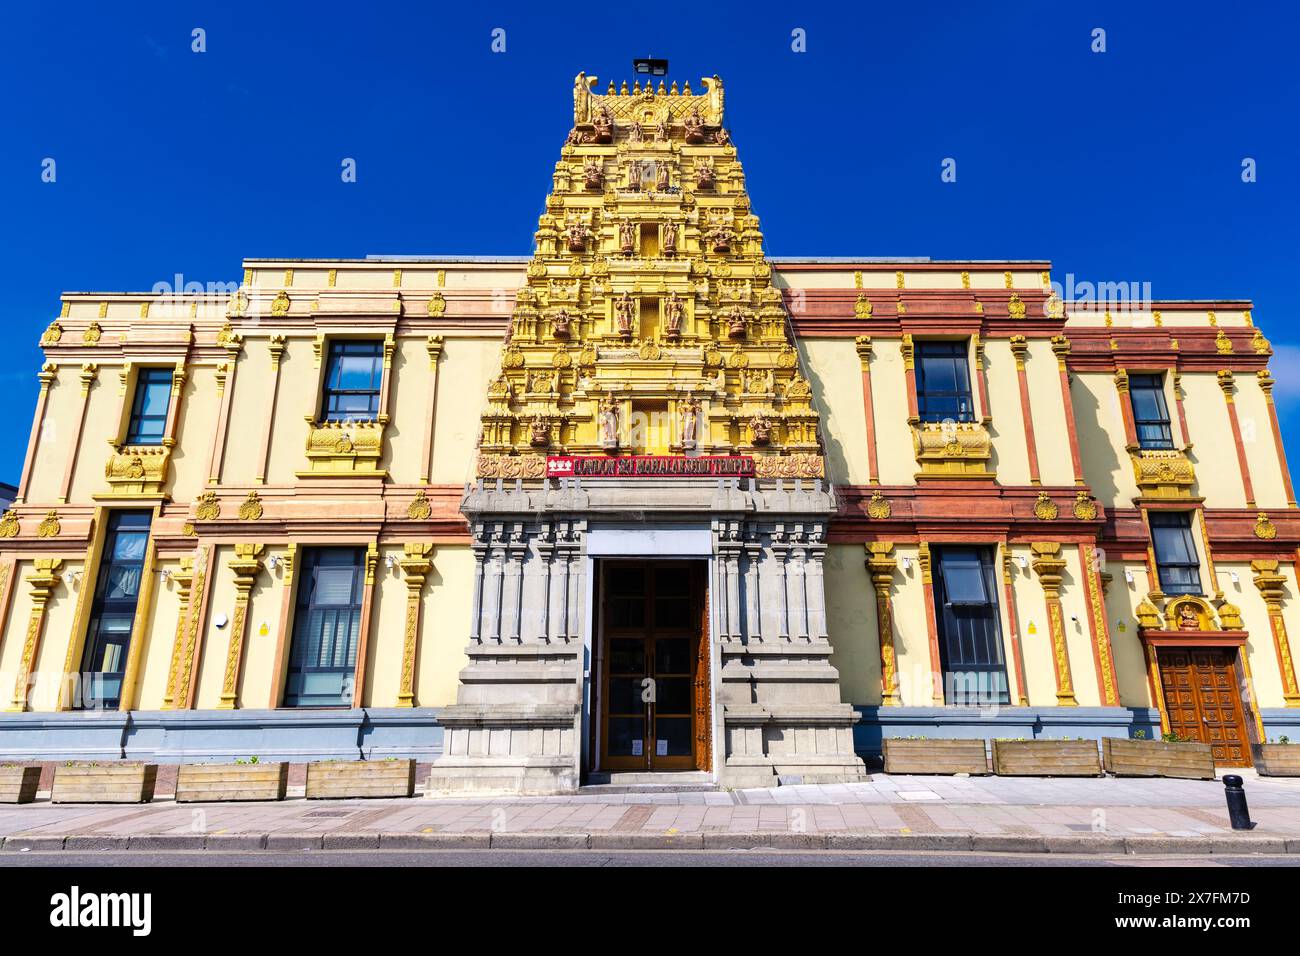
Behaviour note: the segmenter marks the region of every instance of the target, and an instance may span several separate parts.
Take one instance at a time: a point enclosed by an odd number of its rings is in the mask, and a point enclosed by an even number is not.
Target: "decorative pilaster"
[[[353,684],[352,703],[353,708],[361,707],[364,697],[365,678],[376,582],[376,574],[380,558],[377,542],[369,542],[364,557],[364,582],[357,653]]]
[[[1077,706],[1077,701],[1074,694],[1068,650],[1059,591],[1067,561],[1060,557],[1061,544],[1057,542],[1033,542],[1031,547],[1035,555],[1032,566],[1039,579],[1043,590],[1053,648],[1053,663],[1057,687],[1056,695],[1058,706]]]
[[[1009,547],[1004,545],[1002,552],[1002,577],[1007,613],[1009,636],[1012,652],[1013,663],[1017,684],[1017,701],[1020,706],[1029,706],[1026,674],[1022,646],[1019,632],[1013,580],[1013,558]]]
[[[1112,645],[1109,633],[1106,613],[1097,563],[1097,550],[1089,545],[1080,545],[1080,557],[1088,594],[1088,609],[1094,659],[1097,671],[1099,687],[1099,698],[1104,706],[1120,706]]]
[[[1026,446],[1030,481],[1034,485],[1041,485],[1041,480],[1035,435],[1033,426],[1030,393],[1027,377],[1026,360],[1028,349],[1027,339],[1024,335],[1017,334],[1010,336],[1010,346],[1015,363]]]
[[[205,584],[212,574],[215,550],[201,546],[196,550],[195,573],[191,592],[189,618],[179,665],[174,704],[175,709],[187,709],[193,706],[193,692],[197,653],[200,642],[201,626],[206,613],[205,594]]]
[[[271,364],[271,376],[269,401],[266,407],[269,411],[265,418],[258,461],[258,471],[254,481],[257,485],[265,484],[269,458],[270,445],[274,423],[281,373],[282,357],[286,347],[286,336],[282,334],[274,334],[269,337],[268,348]]]
[[[1068,357],[1072,348],[1068,339],[1065,335],[1052,336],[1051,346],[1057,360],[1071,456],[1072,469],[1076,485],[1084,485],[1084,478],[1075,417],[1073,408],[1070,375],[1068,367]]]
[[[878,456],[874,422],[874,407],[870,371],[870,365],[873,349],[870,336],[859,336],[854,340],[860,362],[867,449],[868,484],[878,484],[879,480]]]
[[[918,559],[924,595],[932,684],[932,701],[937,706],[942,706],[945,702],[942,665],[934,603],[932,568],[932,559],[929,544],[923,541],[919,544]]]
[[[71,439],[68,443],[69,452],[60,490],[59,502],[64,504],[68,501],[72,481],[81,444],[90,391],[98,376],[98,366],[94,363],[84,363],[79,374],[80,390],[80,401],[74,421]]]
[[[50,387],[57,377],[57,364],[45,362],[39,375],[40,389],[22,472],[15,501],[18,504],[24,503],[28,492],[37,444],[42,434]]]
[[[868,556],[866,563],[875,591],[880,653],[882,700],[883,706],[897,706],[901,704],[899,692],[892,611],[891,589],[897,565],[896,559],[892,556],[893,542],[867,542],[865,546]]]
[[[430,543],[413,542],[404,544],[405,557],[401,560],[400,565],[407,587],[407,601],[402,662],[397,707],[413,707],[415,703],[415,671],[420,624],[423,586],[433,566],[429,556],[434,548]]]
[[[421,483],[428,484],[432,471],[433,439],[437,406],[438,366],[443,349],[444,339],[442,335],[429,335],[425,341],[430,363],[430,378],[425,419],[425,430],[421,462],[422,466]]]
[[[179,569],[172,572],[171,579],[175,584],[178,602],[178,615],[163,702],[163,709],[175,709],[176,691],[179,670],[183,656],[185,638],[188,621],[190,599],[195,573],[193,555],[180,558]]]
[[[216,369],[218,398],[220,409],[209,457],[209,485],[217,485],[220,480],[223,463],[239,354],[243,343],[242,335],[229,331],[229,325],[218,335],[218,343],[227,351],[227,361],[219,364]]]
[[[247,613],[252,589],[263,566],[261,556],[264,546],[255,542],[234,544],[235,556],[228,564],[234,574],[236,600],[231,620],[231,631],[221,696],[217,709],[233,709],[237,706],[238,688],[247,627]]]
[[[1138,448],[1138,441],[1135,422],[1132,408],[1127,369],[1121,368],[1115,372],[1114,381],[1117,391],[1125,434],[1125,443],[1128,448]]]
[[[1277,455],[1289,507],[1296,508],[1297,504],[1282,437],[1278,415],[1273,396],[1274,380],[1267,369],[1261,369],[1256,374],[1260,389],[1263,393],[1267,407]]]
[[[1235,387],[1235,378],[1231,370],[1218,370],[1217,377],[1219,386],[1223,394],[1227,410],[1246,501],[1246,507],[1252,509],[1256,507],[1255,495],[1234,397]]]
[[[986,349],[984,340],[976,332],[973,337],[974,362],[980,405],[981,422],[987,427],[992,421],[985,356]]]
[[[146,544],[146,552],[141,574],[141,579],[128,647],[123,679],[119,697],[119,711],[126,712],[134,709],[140,665],[156,579],[157,547],[151,535]]]
[[[1279,572],[1279,563],[1277,559],[1253,560],[1250,567],[1254,573],[1253,581],[1267,606],[1273,638],[1283,684],[1283,694],[1286,707],[1300,707],[1300,690],[1298,686],[1281,604],[1286,577]]]
[[[62,558],[35,558],[33,562],[33,571],[26,578],[31,587],[32,608],[30,613],[14,688],[10,711],[21,712],[27,710],[30,678],[42,636],[47,605],[54,591],[61,581]]]
[[[909,420],[914,421],[918,420],[919,416],[916,388],[915,361],[915,349],[912,334],[904,333],[901,339],[900,351],[903,359]]]

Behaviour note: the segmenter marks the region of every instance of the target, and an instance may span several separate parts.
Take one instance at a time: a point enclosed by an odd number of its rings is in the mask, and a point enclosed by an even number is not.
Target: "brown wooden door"
[[[1236,651],[1217,648],[1176,648],[1159,650],[1160,672],[1171,731],[1183,737],[1211,744],[1216,763],[1228,766],[1251,766],[1251,756],[1240,692],[1234,664]]]
[[[693,770],[702,766],[698,754],[707,751],[708,721],[703,721],[704,745],[700,744],[700,662],[708,647],[701,628],[704,587],[701,562],[607,562],[602,568],[604,595],[601,701],[601,767],[608,770]]]

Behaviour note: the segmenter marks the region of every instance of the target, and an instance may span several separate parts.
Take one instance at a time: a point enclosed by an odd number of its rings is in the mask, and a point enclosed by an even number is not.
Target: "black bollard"
[[[1232,829],[1237,830],[1250,830],[1256,826],[1250,819],[1246,796],[1244,791],[1242,777],[1235,775],[1225,775],[1222,780],[1225,787],[1225,796]]]

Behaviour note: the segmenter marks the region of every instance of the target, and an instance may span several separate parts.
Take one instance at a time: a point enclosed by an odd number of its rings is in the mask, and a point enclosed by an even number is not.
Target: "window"
[[[1130,396],[1139,446],[1144,449],[1170,449],[1174,448],[1163,384],[1163,376],[1159,374],[1135,374],[1129,376]]]
[[[352,548],[324,548],[306,550],[298,594],[284,706],[311,707],[351,707],[360,623],[363,581],[361,549]]]
[[[947,547],[934,550],[935,601],[939,620],[941,661],[944,674],[944,698],[946,703],[965,705],[1009,704],[1010,697],[1002,646],[992,555],[989,549],[973,547]]]
[[[1154,511],[1149,513],[1149,519],[1161,591],[1168,595],[1202,595],[1199,569],[1199,559],[1191,528],[1191,513],[1185,512]]]
[[[325,392],[322,407],[322,421],[373,421],[378,417],[380,388],[382,379],[382,343],[374,340],[341,340],[330,343],[325,383]]]
[[[974,422],[974,406],[971,393],[966,342],[933,341],[916,343],[916,352],[918,415],[923,422],[938,422],[949,420],[960,422]]]
[[[172,383],[172,371],[165,368],[142,368],[138,374],[126,440],[126,444],[143,445],[161,445],[165,433]]]
[[[81,708],[117,708],[121,699],[122,684],[145,561],[151,516],[148,511],[116,511],[110,516],[103,559],[96,584],[82,667],[82,691],[77,702]]]

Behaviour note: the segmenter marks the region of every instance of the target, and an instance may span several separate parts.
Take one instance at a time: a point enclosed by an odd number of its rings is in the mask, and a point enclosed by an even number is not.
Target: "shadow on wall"
[[[796,345],[802,372],[807,377],[812,388],[812,404],[819,417],[819,431],[824,449],[827,467],[826,474],[827,480],[833,484],[849,484],[849,469],[846,453],[840,441],[831,438],[828,427],[828,413],[823,403],[826,385],[818,370],[810,359],[805,343],[797,341]]]
[[[1126,461],[1120,461],[1114,450],[1109,431],[1101,421],[1104,411],[1095,393],[1088,388],[1072,389],[1071,396],[1086,479],[1090,483],[1094,495],[1104,502],[1116,502],[1120,493],[1115,478],[1130,464]],[[1123,424],[1119,423],[1120,434],[1123,434]]]

